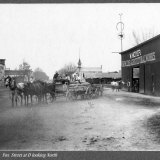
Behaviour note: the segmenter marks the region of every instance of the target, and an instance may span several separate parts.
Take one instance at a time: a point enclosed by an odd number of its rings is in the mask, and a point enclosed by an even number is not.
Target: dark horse
[[[20,85],[19,83],[19,86],[16,82],[16,78],[12,78],[9,76],[7,77],[6,77],[4,82],[5,82],[6,89],[8,86],[11,92],[11,95],[12,105],[14,108],[14,101],[16,104],[17,107],[17,103],[20,95],[21,101],[21,106],[22,104],[23,94],[23,90]]]
[[[24,85],[24,91],[23,91],[24,93],[25,105],[28,105],[29,98],[30,96],[31,106],[33,103],[33,96],[36,96],[37,100],[38,98],[38,103],[41,103],[42,101],[46,103],[47,103],[47,94],[50,94],[53,100],[54,98],[55,92],[55,88],[53,84],[49,84],[40,80],[35,80],[37,81],[31,82],[33,83],[29,82]]]

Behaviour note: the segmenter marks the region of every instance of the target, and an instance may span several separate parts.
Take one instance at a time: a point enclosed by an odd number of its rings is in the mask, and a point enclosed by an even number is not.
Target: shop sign
[[[140,56],[136,58],[125,61],[122,61],[122,67],[130,66],[137,65],[143,63],[149,62],[150,61],[154,61],[155,59],[155,52],[153,52],[142,56]]]
[[[129,54],[130,58],[130,59],[135,58],[141,56],[141,50],[140,49],[136,51],[134,51],[134,52]]]

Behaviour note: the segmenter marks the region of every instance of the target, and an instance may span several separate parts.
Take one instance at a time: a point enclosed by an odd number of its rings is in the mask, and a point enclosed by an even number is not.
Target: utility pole
[[[121,53],[123,50],[123,45],[122,41],[124,37],[124,32],[123,34],[124,27],[124,23],[122,22],[122,18],[121,18],[123,14],[121,12],[119,15],[120,17],[120,21],[117,23],[116,28],[118,32],[119,30],[118,37],[120,38],[121,42]]]

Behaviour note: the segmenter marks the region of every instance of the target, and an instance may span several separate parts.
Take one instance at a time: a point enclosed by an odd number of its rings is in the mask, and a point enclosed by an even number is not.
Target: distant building
[[[5,73],[5,59],[0,59],[0,79],[1,81],[4,77]]]
[[[5,59],[0,59],[0,86],[2,86],[4,82],[5,72]]]
[[[83,80],[85,78],[86,80],[87,77],[94,76],[99,73],[102,73],[102,66],[98,67],[82,67],[82,63],[80,59],[80,57],[78,63],[77,71],[79,75],[81,80]]]
[[[9,76],[14,77],[16,77],[16,81],[19,82],[25,82],[29,81],[32,71],[30,70],[14,70],[6,69],[5,72],[5,77]]]
[[[104,72],[106,73],[102,72],[102,73],[91,74],[86,77],[86,81],[92,83],[92,82],[95,83],[99,83],[110,84],[114,79],[114,81],[118,81],[121,80],[121,71],[117,72],[116,71],[114,72]]]

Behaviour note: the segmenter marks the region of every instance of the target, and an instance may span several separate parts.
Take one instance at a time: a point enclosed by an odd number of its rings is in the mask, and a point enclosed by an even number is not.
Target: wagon
[[[104,89],[102,84],[92,84],[91,87],[92,94],[92,98],[102,96],[103,94]]]
[[[92,87],[90,83],[84,82],[86,83],[77,84],[73,84],[69,85],[67,94],[67,98],[71,100],[74,100],[79,98],[83,99],[87,99],[92,98]]]
[[[53,101],[57,99],[55,98],[62,97],[66,97],[66,96],[68,89],[68,85],[65,84],[67,83],[57,82],[56,83],[52,83],[48,84],[47,93],[47,98],[50,102],[54,102]]]
[[[73,83],[69,85],[60,83],[55,83],[55,89],[53,94],[52,92],[52,102],[54,97],[55,100],[58,97],[65,97],[67,101],[68,100],[85,99],[97,98],[98,97],[101,95],[102,95],[103,91],[103,86],[100,84],[91,84],[87,82],[82,82],[84,83]]]
[[[66,95],[68,91],[68,86],[65,84],[60,83],[56,83],[55,86],[55,98],[60,97],[66,97]]]

